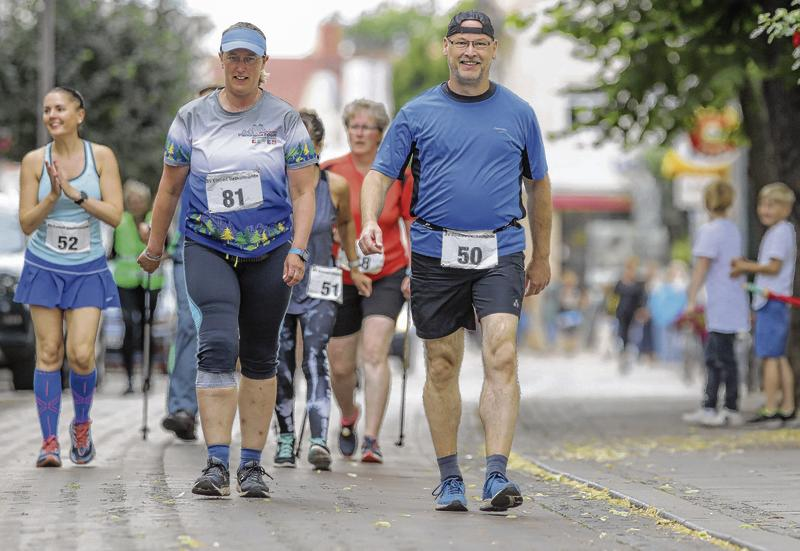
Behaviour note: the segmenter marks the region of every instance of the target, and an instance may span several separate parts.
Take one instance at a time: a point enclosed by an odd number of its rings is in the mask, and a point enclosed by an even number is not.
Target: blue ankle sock
[[[35,369],[34,374],[34,393],[43,439],[46,439],[52,436],[57,436],[58,430],[58,424],[61,402],[61,371],[47,372]]]
[[[89,375],[80,375],[73,371],[70,372],[70,385],[72,393],[75,411],[75,423],[84,423],[90,420],[89,415],[96,386],[97,374],[95,369]]]
[[[443,481],[451,477],[458,477],[463,479],[458,463],[458,457],[456,453],[451,455],[437,458],[437,461],[440,472],[440,479]]]
[[[215,458],[219,460],[227,467],[229,465],[230,445],[219,444],[221,445],[214,445],[208,446],[208,454],[209,458]]]
[[[486,474],[487,478],[494,473],[499,473],[506,477],[506,470],[508,461],[507,457],[500,454],[495,454],[486,457]]]
[[[260,464],[261,460],[262,451],[254,449],[242,448],[240,458],[240,468],[246,463],[251,461],[255,461]]]

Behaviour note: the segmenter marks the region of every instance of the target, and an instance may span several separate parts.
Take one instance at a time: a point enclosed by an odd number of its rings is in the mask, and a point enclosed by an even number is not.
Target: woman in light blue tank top
[[[333,255],[333,227],[337,229],[349,246],[345,252],[354,265],[353,277],[361,283],[369,278],[359,272],[359,262],[355,248],[355,225],[349,203],[349,188],[345,178],[322,170],[316,191],[316,210],[307,249],[309,253],[308,267],[302,281],[292,289],[292,297],[281,329],[276,404],[275,409],[280,431],[278,446],[274,460],[277,466],[295,467],[294,378],[296,365],[295,356],[298,346],[298,326],[302,333],[302,367],[307,383],[307,401],[306,408],[311,434],[307,458],[313,469],[330,470],[331,458],[327,437],[331,391],[327,347],[335,322],[337,310],[343,291],[341,270],[335,266]],[[300,116],[308,131],[317,152],[321,151],[324,134],[324,128],[317,114],[311,110],[300,110]]]
[[[91,434],[90,410],[96,383],[94,347],[102,309],[120,305],[117,290],[107,265],[100,232],[100,221],[115,227],[120,222],[122,211],[122,197],[119,171],[115,156],[109,148],[83,140],[77,132],[85,117],[84,100],[76,90],[57,86],[44,97],[43,121],[53,141],[23,157],[20,175],[20,199],[19,220],[23,232],[30,236],[23,269],[14,300],[29,305],[36,339],[36,367],[34,375],[34,391],[44,443],[36,463],[38,467],[61,467],[58,431],[61,391],[61,368],[65,351],[71,368],[70,379],[76,415],[69,426],[71,442],[70,459],[77,464],[89,463],[95,455]],[[63,329],[66,322],[66,343]]]

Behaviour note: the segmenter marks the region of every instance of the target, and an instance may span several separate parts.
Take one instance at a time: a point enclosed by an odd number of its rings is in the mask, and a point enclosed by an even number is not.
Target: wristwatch
[[[299,256],[303,261],[307,263],[309,259],[309,253],[307,249],[303,249],[296,247],[292,247],[289,251],[290,254],[295,254]]]
[[[74,200],[75,205],[81,205],[88,197],[87,193],[85,191],[81,190],[79,199]]]

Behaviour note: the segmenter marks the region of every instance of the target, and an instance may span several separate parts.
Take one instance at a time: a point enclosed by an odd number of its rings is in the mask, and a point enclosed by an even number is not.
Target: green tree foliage
[[[800,0],[793,0],[791,5],[796,7],[794,9],[778,8],[772,13],[761,13],[758,20],[758,26],[755,31],[751,34],[751,38],[756,38],[765,33],[770,44],[777,38],[781,38],[792,37],[794,62],[792,68],[795,71],[800,69]]]
[[[178,0],[142,1],[71,0],[56,3],[56,83],[71,86],[81,91],[87,102],[86,122],[81,132],[86,139],[111,146],[119,159],[123,178],[134,177],[154,186],[158,180],[162,164],[162,151],[165,134],[179,106],[193,96],[192,72],[200,56],[198,43],[211,27],[204,18],[187,15]],[[4,0],[0,9],[0,34],[3,46],[0,52],[0,126],[12,130],[13,144],[9,157],[17,159],[35,147],[36,125],[41,123],[41,98],[37,97],[37,58],[41,4],[34,0]]]
[[[705,2],[701,0],[560,0],[547,14],[549,20],[544,33],[563,33],[576,39],[575,53],[578,57],[599,62],[599,68],[593,80],[587,83],[583,90],[602,93],[603,104],[591,110],[583,125],[600,128],[607,137],[634,145],[648,139],[661,143],[672,131],[686,129],[698,107],[720,106],[739,97],[739,92],[751,78],[759,78],[767,69],[768,60],[776,63],[771,72],[785,72],[790,66],[788,53],[770,60],[767,45],[754,43],[749,37],[766,2]]]
[[[426,89],[447,80],[449,73],[446,61],[442,53],[442,37],[446,34],[447,24],[455,12],[476,8],[478,1],[468,0],[459,3],[447,14],[437,14],[433,2],[409,8],[398,8],[385,3],[364,14],[352,25],[346,29],[346,37],[356,43],[357,51],[386,52],[393,61],[393,93],[396,109]]]
[[[672,133],[687,130],[697,108],[739,102],[743,115],[743,131],[750,146],[750,170],[752,193],[770,181],[784,180],[800,192],[800,151],[796,146],[796,130],[800,125],[800,88],[792,71],[794,48],[790,40],[756,40],[749,38],[757,30],[760,15],[787,5],[779,0],[712,2],[696,0],[560,0],[546,14],[544,36],[557,33],[574,38],[576,56],[598,63],[598,69],[593,78],[577,91],[597,93],[601,98],[599,104],[576,118],[575,128],[590,127],[600,129],[603,140],[611,139],[630,145],[645,143],[664,143]]]

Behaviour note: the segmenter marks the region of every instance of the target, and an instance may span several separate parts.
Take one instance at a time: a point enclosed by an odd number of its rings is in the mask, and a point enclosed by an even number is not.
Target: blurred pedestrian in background
[[[634,353],[631,349],[632,343],[635,349],[636,342],[631,339],[634,335],[631,330],[637,316],[641,316],[643,308],[646,304],[646,298],[645,283],[638,278],[639,258],[631,257],[626,260],[621,278],[616,284],[613,291],[617,298],[615,314],[617,322],[617,332],[619,343],[619,368],[621,373],[625,374],[631,369]]]
[[[671,262],[663,272],[663,276],[655,283],[653,288],[648,295],[648,308],[652,322],[652,332],[655,353],[658,359],[663,362],[676,362],[680,360],[679,334],[675,323],[686,308],[687,300],[687,278],[685,264],[681,261],[676,260]]]
[[[683,416],[684,422],[709,426],[739,425],[743,422],[738,403],[738,370],[734,347],[736,333],[749,329],[749,314],[746,295],[743,285],[745,281],[741,274],[730,274],[730,264],[742,254],[742,238],[737,226],[726,217],[734,201],[734,190],[728,182],[718,181],[706,186],[704,193],[704,203],[711,220],[699,228],[692,251],[695,261],[687,297],[686,311],[689,315],[694,312],[698,293],[704,283],[706,290],[706,328],[708,332],[705,348],[705,362],[707,379],[704,398],[701,409]],[[717,411],[718,392],[722,384],[725,388],[724,407]]]
[[[779,181],[766,186],[759,191],[757,211],[760,222],[768,228],[761,241],[757,261],[751,261],[739,258],[732,262],[732,276],[748,273],[756,274],[755,285],[761,289],[784,295],[792,295],[796,258],[796,239],[795,228],[788,220],[795,202],[794,192],[786,185]],[[786,351],[790,328],[790,314],[789,305],[775,300],[767,300],[762,292],[753,295],[752,306],[756,312],[755,325],[755,355],[762,360],[763,385],[766,403],[751,421],[758,422],[779,420],[785,422],[796,417],[794,374],[787,358]]]
[[[127,180],[123,186],[124,208],[122,218],[114,233],[113,264],[114,279],[118,288],[122,309],[122,316],[125,328],[122,350],[122,357],[127,376],[127,385],[124,395],[133,393],[134,363],[138,353],[142,352],[145,321],[145,293],[150,293],[150,313],[155,311],[159,291],[163,285],[163,275],[160,269],[147,278],[137,263],[137,257],[144,251],[149,235],[152,214],[151,207],[151,190],[144,184],[135,180]]]
[[[565,270],[562,275],[560,285],[558,289],[558,306],[557,323],[559,339],[558,348],[566,354],[571,355],[577,351],[579,345],[580,329],[583,323],[583,312],[585,307],[586,297],[580,286],[578,275],[573,270]]]

